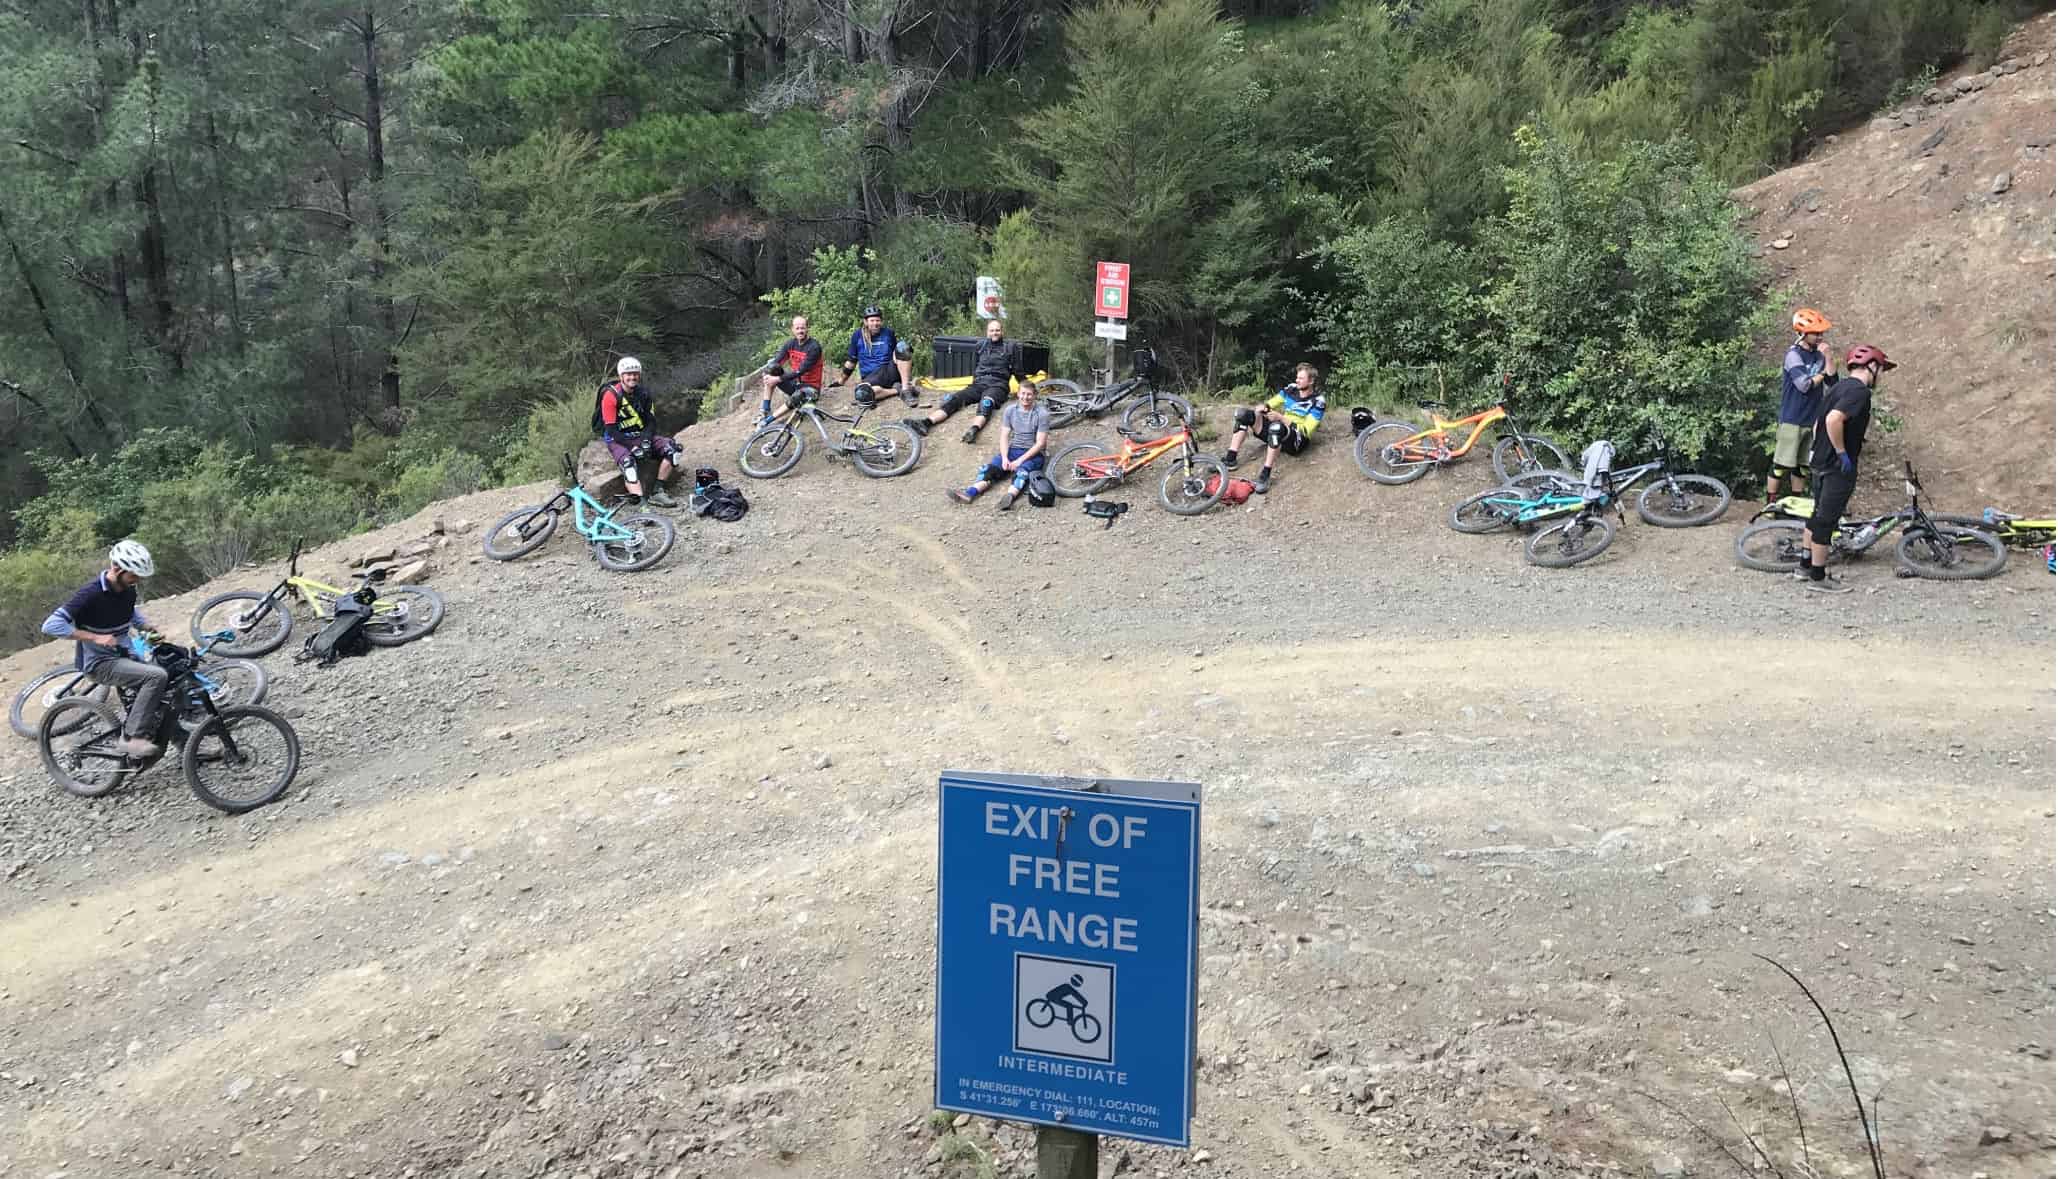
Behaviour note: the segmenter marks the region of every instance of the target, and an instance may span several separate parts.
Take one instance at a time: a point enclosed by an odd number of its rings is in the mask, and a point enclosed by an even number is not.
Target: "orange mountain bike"
[[[1355,446],[1356,461],[1366,476],[1382,484],[1397,485],[1418,480],[1433,467],[1447,465],[1470,453],[1490,426],[1500,425],[1499,436],[1490,453],[1496,475],[1503,484],[1524,473],[1543,469],[1572,470],[1564,451],[1547,438],[1525,432],[1506,406],[1505,402],[1459,419],[1444,419],[1437,411],[1448,411],[1447,402],[1425,401],[1418,404],[1431,415],[1431,427],[1423,430],[1408,422],[1388,422],[1372,426],[1358,435]],[[1503,375],[1504,394],[1511,380]]]
[[[1174,451],[1180,452],[1165,475],[1159,490],[1160,503],[1169,511],[1182,515],[1199,515],[1220,500],[1228,479],[1221,460],[1201,454],[1190,425],[1147,441],[1130,431],[1118,428],[1123,440],[1114,448],[1102,442],[1078,442],[1059,451],[1048,464],[1048,474],[1058,495],[1077,498],[1104,492],[1131,473]]]

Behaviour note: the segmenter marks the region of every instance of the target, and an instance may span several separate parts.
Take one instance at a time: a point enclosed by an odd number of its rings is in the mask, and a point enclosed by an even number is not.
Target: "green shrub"
[[[1971,18],[1966,33],[1966,48],[1975,69],[1986,69],[1999,60],[2007,38],[2013,32],[2015,21],[2008,5],[2000,3],[1990,3],[1979,6]]]
[[[878,258],[873,251],[855,246],[840,249],[832,246],[816,250],[812,256],[814,279],[805,285],[771,291],[759,297],[772,309],[772,321],[756,359],[760,361],[788,336],[790,319],[796,315],[808,316],[812,337],[822,343],[825,361],[824,380],[834,379],[851,332],[858,326],[860,313],[867,303],[880,306],[887,324],[899,332],[912,332],[920,319],[918,312],[899,291],[882,289],[885,281],[872,270]]]
[[[520,434],[502,456],[498,469],[504,483],[523,483],[557,479],[561,473],[562,456],[567,453],[575,457],[595,437],[591,428],[594,394],[588,390],[577,390],[563,397],[539,403],[532,407],[523,421]]]
[[[38,548],[21,548],[0,555],[0,653],[41,641],[40,627],[44,619],[74,591],[91,577],[99,562],[97,554],[62,551]]]
[[[484,460],[454,448],[446,448],[430,456],[409,462],[398,469],[388,481],[380,500],[381,516],[388,520],[404,519],[436,501],[472,493],[485,486],[488,473]]]

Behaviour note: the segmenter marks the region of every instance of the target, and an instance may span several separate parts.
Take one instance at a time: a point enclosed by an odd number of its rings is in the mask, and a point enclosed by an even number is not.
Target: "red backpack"
[[[1251,481],[1232,477],[1222,489],[1220,502],[1231,505],[1238,505],[1246,502],[1254,492],[1256,486]],[[1218,475],[1211,477],[1205,487],[1206,494],[1214,494],[1223,477]]]

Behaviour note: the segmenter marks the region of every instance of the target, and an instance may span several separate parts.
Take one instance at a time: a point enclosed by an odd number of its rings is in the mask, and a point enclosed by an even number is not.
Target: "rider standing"
[[[1767,503],[1778,500],[1780,479],[1790,475],[1795,494],[1807,491],[1803,470],[1809,465],[1813,429],[1824,390],[1833,380],[1832,363],[1821,345],[1824,334],[1831,330],[1831,322],[1819,311],[1804,306],[1796,310],[1791,321],[1797,337],[1784,358],[1773,465],[1766,484]]]
[[[837,384],[846,383],[855,371],[861,384],[856,393],[856,400],[863,405],[874,404],[879,391],[912,386],[910,347],[890,328],[885,326],[880,308],[869,304],[863,309],[860,328],[853,332]]]
[[[642,365],[636,357],[623,357],[617,363],[617,379],[600,388],[598,412],[603,442],[622,470],[627,492],[640,500],[646,500],[639,478],[638,451],[652,452],[659,455],[658,486],[647,498],[647,503],[667,509],[679,505],[660,485],[672,475],[678,447],[672,439],[654,431],[652,399],[641,383]]]
[[[127,538],[111,548],[108,568],[55,609],[41,625],[43,634],[76,640],[75,665],[99,684],[132,685],[137,689],[124,723],[124,739],[117,748],[124,755],[142,759],[156,754],[160,749],[147,730],[156,719],[156,705],[170,678],[164,667],[124,657],[122,644],[132,630],[149,628],[137,605],[137,585],[155,572],[154,562],[145,545]]]
[[[1794,577],[1805,582],[1808,590],[1829,593],[1850,592],[1840,579],[1828,574],[1826,568],[1832,540],[1854,490],[1857,460],[1862,453],[1871,415],[1872,396],[1882,372],[1897,367],[1883,351],[1867,343],[1852,348],[1846,358],[1846,376],[1831,388],[1823,400],[1820,418],[1814,428],[1811,465],[1817,487],[1813,514],[1807,523],[1810,561],[1795,568]]]

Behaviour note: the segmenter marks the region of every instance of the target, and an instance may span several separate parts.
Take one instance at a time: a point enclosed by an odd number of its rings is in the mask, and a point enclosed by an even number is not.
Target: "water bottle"
[[[1983,522],[1989,525],[1997,523],[1996,516],[1998,510],[1990,506],[1983,509],[1982,514],[1982,518]]]

